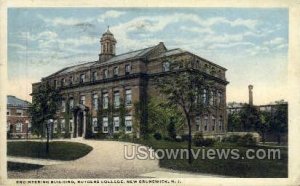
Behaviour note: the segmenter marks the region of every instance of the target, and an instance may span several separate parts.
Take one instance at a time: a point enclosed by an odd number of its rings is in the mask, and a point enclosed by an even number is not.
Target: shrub
[[[180,137],[182,137],[182,141],[188,141],[189,139],[189,135],[187,134],[185,134]]]
[[[96,133],[95,136],[96,139],[104,139],[108,136],[104,133]]]
[[[167,129],[168,131],[168,136],[170,139],[171,140],[175,140],[176,136],[176,132],[175,123],[171,118],[171,120],[169,124]]]
[[[195,134],[194,137],[193,141],[195,146],[199,146],[197,147],[204,146],[212,146],[214,144],[215,140],[211,138],[204,139],[203,136],[203,134],[198,132],[198,133]]]
[[[241,137],[242,136],[236,135],[231,135],[229,136],[224,138],[223,140],[224,142],[237,143],[238,141]]]
[[[240,138],[237,142],[238,145],[243,146],[254,146],[256,145],[256,141],[252,134],[247,134],[241,137]]]
[[[113,135],[113,139],[119,139],[122,134],[120,133],[114,133]]]
[[[179,136],[176,136],[175,141],[178,142],[182,142],[183,141],[181,136],[177,135]]]
[[[156,132],[157,133],[154,133],[153,137],[157,140],[161,140],[162,139],[162,135],[160,133]]]

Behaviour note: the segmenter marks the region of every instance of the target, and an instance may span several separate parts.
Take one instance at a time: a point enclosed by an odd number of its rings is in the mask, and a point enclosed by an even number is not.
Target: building
[[[29,107],[29,102],[25,101],[15,97],[15,96],[8,95],[7,98],[7,129],[8,137],[11,138],[27,138],[31,136],[31,130],[30,132],[31,122],[31,118],[28,111]]]
[[[213,111],[208,114],[201,116],[196,115],[193,119],[193,131],[202,131],[206,134],[224,134],[227,122],[226,111],[226,88],[227,82],[225,76],[226,69],[220,66],[187,51],[177,48],[168,50],[162,41],[154,46],[122,54],[116,55],[116,45],[117,41],[109,29],[102,36],[100,41],[101,49],[98,60],[64,68],[55,73],[43,78],[40,82],[33,84],[33,100],[38,86],[42,83],[47,83],[59,89],[64,98],[61,102],[61,109],[58,115],[60,119],[54,120],[53,133],[70,134],[70,137],[78,137],[87,136],[87,133],[97,134],[102,133],[106,134],[123,132],[140,137],[141,129],[145,124],[147,120],[138,120],[135,116],[134,103],[145,103],[149,97],[153,97],[158,95],[158,91],[154,88],[153,81],[154,77],[166,75],[176,69],[172,66],[172,62],[188,63],[191,64],[191,68],[197,69],[203,73],[205,77],[214,81],[215,83],[214,91],[208,92],[202,97],[206,98],[210,97],[209,103],[213,106]],[[123,105],[126,111],[122,114],[120,109]],[[110,109],[112,105],[114,109]]]

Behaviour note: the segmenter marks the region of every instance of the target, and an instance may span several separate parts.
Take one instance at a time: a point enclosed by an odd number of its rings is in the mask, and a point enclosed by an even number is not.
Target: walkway
[[[193,173],[181,171],[176,171],[167,169],[159,168],[159,164],[158,160],[153,160],[149,159],[143,160],[136,159],[130,160],[124,158],[124,148],[126,145],[131,148],[134,146],[140,146],[137,144],[113,141],[106,141],[86,140],[80,139],[82,140],[72,140],[72,141],[84,143],[93,147],[93,150],[87,155],[79,159],[72,161],[66,161],[46,160],[25,158],[13,157],[9,157],[8,160],[20,162],[47,165],[39,169],[23,172],[8,171],[8,178],[42,178],[47,179],[66,178],[142,178],[140,177],[149,178],[194,178],[217,177],[222,177],[224,176],[197,173]]]
[[[40,165],[50,165],[61,164],[66,163],[66,161],[52,160],[45,159],[31,158],[22,157],[8,156],[7,159],[7,161],[21,163],[33,164]]]

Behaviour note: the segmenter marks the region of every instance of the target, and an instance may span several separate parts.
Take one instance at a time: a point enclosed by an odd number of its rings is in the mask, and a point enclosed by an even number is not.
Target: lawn
[[[20,156],[24,157],[41,158],[45,159],[62,160],[74,160],[84,156],[88,154],[93,148],[90,146],[84,144],[72,142],[61,142],[57,141],[53,142],[50,142],[49,148],[49,152],[47,155],[45,151],[46,143],[44,142],[22,141],[16,141],[14,142],[8,142],[7,145],[7,152],[8,156]]]
[[[33,164],[21,163],[12,162],[8,162],[7,165],[7,170],[10,171],[16,171],[21,172],[33,170],[38,169],[43,167],[43,165],[37,165]]]
[[[286,178],[288,175],[288,160],[287,148],[280,148],[280,152],[281,158],[273,160],[265,159],[230,159],[232,158],[224,159],[217,159],[219,158],[211,159],[204,159],[200,158],[193,160],[192,165],[188,164],[187,159],[170,159],[164,158],[160,160],[160,167],[172,169],[177,170],[181,170],[195,172],[224,175],[236,177],[249,178]],[[151,146],[154,149],[178,149],[187,148],[187,142],[178,142],[161,140],[149,139],[150,140],[139,141],[137,142],[147,146]],[[232,143],[223,143],[219,142],[210,147],[202,147],[201,150],[205,149],[206,151],[209,149],[232,149],[234,148],[239,150],[241,157],[245,155],[247,148],[238,146]],[[271,148],[269,147],[248,147],[255,150],[260,149],[266,150]],[[199,149],[199,147],[192,146],[193,149]]]

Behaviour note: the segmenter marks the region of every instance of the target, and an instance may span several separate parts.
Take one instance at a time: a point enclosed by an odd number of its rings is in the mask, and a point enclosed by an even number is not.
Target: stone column
[[[86,112],[88,111],[83,111],[83,134],[82,135],[84,139],[86,136],[85,137],[86,133]]]

